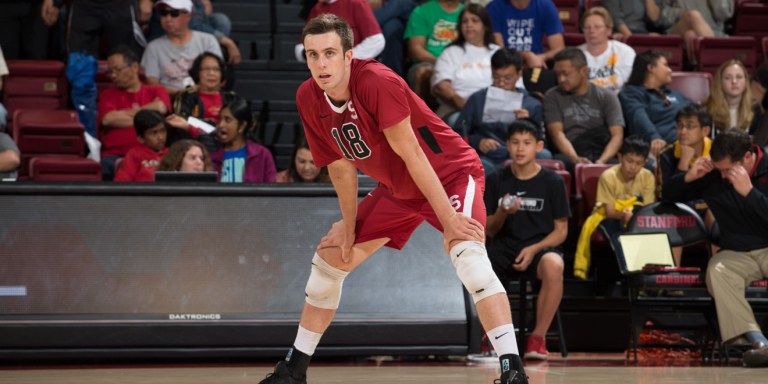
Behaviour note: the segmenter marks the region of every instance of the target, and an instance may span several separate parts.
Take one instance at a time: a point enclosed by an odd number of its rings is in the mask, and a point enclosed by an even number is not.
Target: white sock
[[[518,346],[516,340],[515,330],[513,325],[511,323],[499,326],[487,332],[488,339],[490,340],[498,356],[502,356],[508,354],[512,354],[519,355]]]
[[[323,334],[313,332],[306,329],[299,325],[296,338],[294,343],[294,347],[300,351],[310,356],[314,354],[316,348]]]

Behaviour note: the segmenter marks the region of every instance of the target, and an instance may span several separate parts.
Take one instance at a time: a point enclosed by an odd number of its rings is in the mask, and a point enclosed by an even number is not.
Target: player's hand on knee
[[[342,220],[334,223],[328,233],[322,238],[318,248],[319,249],[334,247],[339,247],[341,251],[341,257],[343,262],[347,263],[351,260],[352,248],[355,238],[355,233],[346,231]]]
[[[444,229],[444,245],[447,252],[450,252],[451,243],[457,241],[474,241],[485,242],[484,228],[480,222],[470,217],[460,213],[458,213],[449,219]]]

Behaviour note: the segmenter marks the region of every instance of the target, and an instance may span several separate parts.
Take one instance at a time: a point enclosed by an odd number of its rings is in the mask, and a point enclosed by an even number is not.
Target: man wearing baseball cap
[[[197,56],[207,51],[223,58],[219,44],[212,34],[190,30],[189,25],[191,18],[192,0],[159,0],[155,6],[160,18],[161,25],[166,34],[150,42],[145,50],[141,63],[144,68],[148,84],[159,84],[163,86],[172,94],[177,92],[194,83],[188,72]]]

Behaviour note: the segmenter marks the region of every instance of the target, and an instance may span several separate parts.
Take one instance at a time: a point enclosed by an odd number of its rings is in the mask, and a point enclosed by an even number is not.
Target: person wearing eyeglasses
[[[204,52],[211,52],[219,57],[223,57],[219,43],[213,35],[204,32],[194,31],[189,28],[191,17],[192,4],[191,0],[159,0],[155,6],[160,16],[161,25],[166,34],[152,41],[148,44],[141,62],[149,84],[158,84],[164,86],[169,93],[174,94],[190,85],[194,85],[194,81],[189,74],[189,70],[197,57]]]
[[[650,50],[637,55],[633,64],[632,72],[629,79],[619,94],[619,98],[626,121],[629,134],[639,135],[650,144],[651,168],[655,167],[655,162],[661,149],[676,140],[676,115],[681,108],[693,102],[680,93],[667,87],[672,81],[672,72],[666,59],[660,51]]]
[[[125,156],[129,150],[139,145],[133,125],[134,116],[138,111],[146,109],[157,111],[164,116],[170,109],[171,104],[168,94],[164,88],[158,85],[151,85],[143,84],[139,77],[139,67],[137,55],[128,46],[119,46],[109,55],[107,62],[109,75],[115,87],[103,90],[99,95],[97,123],[98,127],[97,132],[102,144],[101,157],[103,180],[112,180],[115,171],[114,166],[117,159]]]
[[[522,75],[523,61],[521,54],[513,49],[500,48],[490,58],[492,81],[491,87],[484,88],[474,93],[468,98],[453,127],[461,135],[467,138],[469,143],[477,152],[483,165],[486,176],[500,168],[510,157],[506,144],[508,125],[518,119],[527,118],[534,122],[540,129],[541,138],[545,136],[542,128],[542,106],[540,101],[529,95],[525,89],[517,88],[518,81]],[[494,102],[499,96],[503,99],[507,92],[520,94],[522,101],[519,109],[513,110],[513,114],[508,114],[503,117],[495,116],[486,112],[486,104]],[[551,158],[551,154],[545,147],[536,153],[536,158]],[[503,102],[509,104],[508,100]]]
[[[636,53],[630,46],[619,41],[611,39],[614,22],[608,10],[600,6],[587,9],[581,19],[581,25],[586,42],[577,47],[585,53],[589,70],[589,78],[591,82],[598,86],[606,88],[617,95],[624,84],[629,79]]]
[[[173,101],[173,112],[185,119],[191,116],[207,122],[214,126],[219,122],[219,113],[222,106],[236,97],[235,93],[231,91],[223,91],[222,89],[227,79],[227,68],[225,63],[221,58],[210,52],[204,52],[195,59],[189,73],[197,85],[196,87],[189,87],[175,97]]]

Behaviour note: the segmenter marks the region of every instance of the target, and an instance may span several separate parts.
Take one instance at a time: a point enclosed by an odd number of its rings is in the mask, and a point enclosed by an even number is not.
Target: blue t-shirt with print
[[[221,178],[221,182],[242,183],[247,153],[246,148],[248,147],[244,146],[241,149],[232,151],[224,151],[224,158],[222,166]]]
[[[514,7],[509,0],[493,0],[486,7],[491,19],[494,33],[502,33],[504,47],[513,48],[521,52],[528,51],[538,54],[544,53],[543,40],[545,35],[550,36],[563,33],[563,27],[556,7],[551,0],[531,0],[527,8],[520,10]]]

